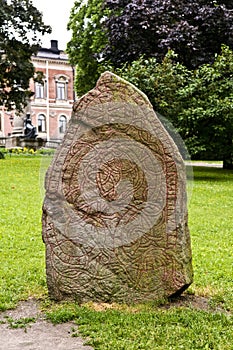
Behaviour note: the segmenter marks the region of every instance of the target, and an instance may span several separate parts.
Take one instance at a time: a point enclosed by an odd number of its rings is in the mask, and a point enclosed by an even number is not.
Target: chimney
[[[58,53],[59,52],[58,45],[58,41],[56,40],[51,40],[51,51],[56,52],[54,53]]]

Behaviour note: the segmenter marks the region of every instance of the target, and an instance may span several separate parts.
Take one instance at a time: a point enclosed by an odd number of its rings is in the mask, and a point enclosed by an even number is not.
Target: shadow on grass
[[[209,181],[226,182],[233,181],[233,170],[228,170],[220,168],[213,167],[195,166],[194,168],[193,166],[194,180],[197,181]]]

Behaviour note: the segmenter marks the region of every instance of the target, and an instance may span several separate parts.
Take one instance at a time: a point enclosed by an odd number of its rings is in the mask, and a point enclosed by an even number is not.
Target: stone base
[[[40,148],[45,146],[46,140],[42,139],[43,138],[29,139],[19,136],[13,136],[8,138],[7,137],[5,147],[8,149],[19,148],[23,148],[25,147],[31,149],[36,150]]]

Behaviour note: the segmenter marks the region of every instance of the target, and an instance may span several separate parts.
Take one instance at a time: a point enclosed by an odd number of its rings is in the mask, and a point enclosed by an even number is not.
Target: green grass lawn
[[[40,193],[40,183],[39,178],[41,161],[42,157],[28,156],[10,156],[0,161],[0,243],[0,259],[1,263],[0,272],[0,311],[13,306],[19,299],[26,298],[31,295],[39,296],[46,293],[46,284],[44,272],[44,246],[41,237],[41,211],[42,197]]]
[[[191,289],[199,295],[212,296],[211,300],[219,301],[225,309],[233,310],[233,172],[220,169],[208,168],[198,168],[194,167],[194,186],[189,211],[189,225],[191,233],[193,254],[193,261],[195,273],[195,281]]]
[[[44,246],[41,237],[41,209],[42,201],[40,176],[48,164],[48,158],[36,156],[21,156],[13,155],[0,161],[0,186],[1,190],[0,211],[0,310],[4,310],[15,306],[19,300],[26,299],[31,296],[41,299],[49,319],[54,323],[64,322],[72,319],[77,323],[79,331],[95,349],[128,350],[150,350],[161,349],[165,350],[188,349],[215,349],[224,350],[233,349],[233,192],[233,172],[215,168],[194,167],[194,184],[191,199],[189,205],[189,224],[192,242],[194,274],[194,282],[186,294],[207,301],[208,307],[201,309],[192,303],[188,304],[171,303],[166,300],[161,307],[154,303],[148,303],[136,306],[114,305],[106,310],[91,303],[81,306],[70,303],[54,304],[48,300],[45,275]],[[74,326],[73,336],[77,336],[77,330]]]

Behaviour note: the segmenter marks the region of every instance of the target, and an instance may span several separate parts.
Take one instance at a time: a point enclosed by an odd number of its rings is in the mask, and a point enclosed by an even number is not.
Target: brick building
[[[66,127],[71,115],[74,98],[74,91],[73,87],[74,83],[74,68],[69,64],[67,55],[62,51],[58,49],[58,42],[55,40],[51,40],[51,48],[41,48],[36,56],[31,57],[36,71],[42,71],[44,75],[44,84],[37,83],[32,80],[30,82],[30,90],[34,92],[29,108],[31,116],[32,123],[37,129],[38,136],[49,142],[53,141],[58,142],[63,138]],[[3,106],[0,111],[0,137],[4,138],[14,133],[14,112],[5,112]]]

